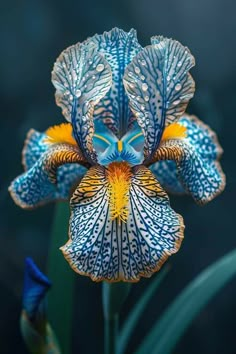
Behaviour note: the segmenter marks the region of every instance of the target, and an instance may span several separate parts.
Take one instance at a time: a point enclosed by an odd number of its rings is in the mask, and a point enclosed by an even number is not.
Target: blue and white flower
[[[171,209],[168,196],[165,191],[190,194],[196,202],[202,204],[211,200],[225,188],[225,178],[218,161],[222,152],[214,132],[198,119],[185,113],[188,102],[194,95],[195,83],[188,71],[195,65],[194,58],[188,49],[177,41],[159,36],[151,37],[151,44],[144,48],[138,43],[135,31],[125,32],[116,28],[101,35],[96,35],[63,51],[55,63],[52,74],[52,81],[56,89],[56,101],[68,123],[49,128],[45,133],[29,132],[23,152],[23,162],[26,172],[13,181],[10,187],[11,196],[19,206],[29,209],[53,200],[70,200],[71,212],[68,241],[61,249],[65,257],[76,272],[89,276],[95,281],[105,280],[112,282],[121,281],[134,282],[143,277],[149,277],[160,268],[170,255],[177,252],[183,239],[184,226],[182,217]]]

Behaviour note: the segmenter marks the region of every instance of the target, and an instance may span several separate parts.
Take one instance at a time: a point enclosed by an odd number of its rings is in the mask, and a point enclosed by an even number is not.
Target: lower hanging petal
[[[67,200],[72,190],[85,173],[87,169],[79,164],[85,163],[77,147],[66,144],[60,144],[48,146],[45,147],[43,141],[45,135],[34,131],[32,131],[28,137],[23,154],[23,162],[27,170],[13,181],[9,188],[12,197],[16,204],[24,208],[30,209],[54,200]]]
[[[164,189],[165,190],[170,193],[175,194],[182,195],[180,194],[185,194],[186,192],[181,182],[178,177],[178,173],[177,168],[175,161],[168,160],[164,161],[164,160],[153,164],[150,168]]]
[[[150,171],[142,165],[127,169],[128,163],[113,163],[113,176],[109,175],[109,169],[101,166],[92,167],[87,173],[74,193],[71,199],[70,239],[61,249],[73,269],[80,274],[90,276],[93,281],[100,281],[104,280],[112,282],[122,281],[135,282],[142,277],[149,277],[156,271],[160,269],[162,265],[170,255],[178,251],[182,241],[184,227],[182,217],[174,212],[170,206],[168,197]],[[112,176],[118,187],[112,186],[113,190],[124,194],[114,196],[111,191]],[[123,175],[123,180],[115,180],[121,169],[128,176]],[[127,198],[127,205],[121,205]],[[120,210],[117,202],[120,198]],[[117,203],[114,209],[113,203]],[[124,193],[127,187],[127,194]]]
[[[27,135],[22,153],[22,163],[25,170],[27,170],[31,168],[48,148],[48,143],[47,145],[44,141],[46,137],[46,135],[37,131],[31,128]]]
[[[181,184],[187,193],[191,194],[197,203],[203,204],[208,202],[224,190],[225,186],[225,176],[221,168],[219,161],[222,153],[222,149],[218,142],[216,134],[206,125],[194,116],[184,116],[179,121],[180,124],[187,128],[187,136],[183,139],[172,139],[163,141],[157,150],[153,162],[157,161],[151,168],[164,186],[174,192],[179,190],[181,193]],[[174,162],[176,162],[177,167],[174,170]]]

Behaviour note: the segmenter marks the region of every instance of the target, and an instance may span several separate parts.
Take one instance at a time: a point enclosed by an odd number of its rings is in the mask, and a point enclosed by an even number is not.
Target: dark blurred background
[[[32,127],[42,132],[49,126],[63,121],[60,109],[54,104],[54,90],[50,80],[53,63],[63,49],[96,33],[101,33],[115,26],[128,30],[132,27],[137,29],[139,39],[142,45],[148,45],[150,36],[160,34],[177,39],[190,48],[196,59],[196,66],[192,71],[196,84],[196,94],[187,111],[197,115],[216,130],[225,152],[221,163],[227,176],[227,188],[222,195],[205,207],[199,207],[189,198],[171,198],[173,208],[184,216],[186,227],[185,240],[180,252],[171,259],[172,269],[169,275],[150,304],[143,319],[139,324],[129,348],[130,354],[157,317],[189,281],[208,265],[236,247],[235,222],[235,194],[236,190],[235,143],[236,118],[235,113],[236,89],[236,22],[235,18],[236,3],[229,0],[168,0],[164,1],[142,0],[98,1],[94,0],[40,1],[25,1],[9,0],[1,3],[0,18],[1,51],[0,62],[1,81],[0,88],[1,110],[1,135],[0,140],[1,162],[0,191],[0,236],[1,240],[0,255],[0,354],[27,353],[19,332],[18,320],[21,308],[21,296],[24,258],[30,254],[42,270],[46,270],[49,237],[53,214],[54,206],[50,205],[30,212],[25,211],[14,205],[7,192],[7,188],[11,180],[22,171],[21,162],[21,151],[26,133]],[[230,354],[236,353],[235,328],[236,304],[236,279],[217,295],[195,320],[176,348],[175,354],[219,353]],[[92,283],[89,279],[78,276],[77,282],[73,339],[74,353],[103,353],[102,313],[101,302],[101,285]],[[129,309],[148,284],[148,280],[144,280],[133,286],[132,292],[124,308],[123,315]]]

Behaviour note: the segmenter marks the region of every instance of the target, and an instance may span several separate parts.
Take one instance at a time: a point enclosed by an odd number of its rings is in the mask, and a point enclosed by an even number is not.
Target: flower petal
[[[157,150],[153,161],[168,160],[172,160],[176,161],[179,179],[185,190],[192,195],[196,202],[202,204],[208,202],[225,189],[225,176],[218,161],[220,158],[222,153],[222,149],[218,142],[216,134],[206,125],[194,116],[188,116],[186,115],[180,119],[179,123],[187,128],[187,137],[180,140],[168,140],[163,142]],[[166,167],[170,168],[169,161],[166,161]],[[167,172],[166,177],[167,177],[169,172]],[[157,177],[158,173],[158,167],[157,170]]]
[[[112,84],[112,88],[98,104],[95,108],[94,115],[95,120],[101,120],[112,130],[114,134],[120,137],[125,134],[125,133],[132,122],[132,114],[130,110],[122,81],[124,73],[126,67],[137,53],[142,49],[141,45],[138,42],[135,30],[131,29],[129,33],[117,28],[115,28],[108,32],[104,32],[101,36],[97,34],[88,40],[87,42],[96,44],[98,50],[106,59],[111,66],[113,79]]]
[[[194,93],[195,85],[191,76],[188,72],[194,64],[194,59],[189,50],[178,42],[171,39],[160,37],[154,37],[152,45],[146,47],[134,57],[132,61],[126,68],[124,78],[124,85],[130,101],[130,106],[137,119],[138,123],[142,129],[145,139],[144,154],[147,160],[150,159],[155,152],[160,142],[164,127],[176,120],[183,114],[190,99]]]
[[[34,131],[31,131],[26,141],[26,144],[23,151],[23,161],[26,169],[29,168],[27,171],[15,179],[11,184],[9,188],[12,197],[16,204],[24,208],[30,209],[53,200],[67,200],[72,188],[81,178],[84,174],[87,168],[80,166],[86,163],[80,153],[77,147],[64,144],[53,145],[45,147],[43,141],[45,135]]]
[[[162,186],[164,190],[170,193],[175,194],[185,194],[186,192],[178,177],[177,167],[175,161],[168,160],[164,161],[164,160],[153,164],[150,168],[152,172],[156,177]]]
[[[92,167],[85,176],[76,190],[71,200],[70,238],[67,244],[61,248],[65,257],[76,272],[89,276],[95,281],[107,280],[111,282],[120,281],[136,282],[142,277],[149,277],[162,266],[168,257],[179,249],[183,238],[183,231],[184,227],[182,217],[174,212],[170,207],[168,197],[150,171],[145,167],[141,165],[133,168],[129,192],[128,213],[127,223],[111,218],[109,195],[109,182],[107,175],[106,168],[101,166]]]
[[[63,51],[55,63],[52,73],[52,81],[56,89],[56,104],[62,108],[62,112],[66,119],[72,123],[74,136],[81,150],[87,159],[92,163],[96,163],[97,159],[95,149],[94,151],[92,140],[94,132],[93,114],[94,108],[98,103],[106,94],[111,87],[112,77],[110,66],[101,54],[99,54],[95,46],[83,45],[78,43]]]
[[[25,141],[24,146],[22,153],[22,163],[25,170],[25,171],[30,169],[38,160],[44,152],[48,149],[48,145],[44,141],[46,137],[46,135],[37,131],[33,129],[31,129],[28,133]]]

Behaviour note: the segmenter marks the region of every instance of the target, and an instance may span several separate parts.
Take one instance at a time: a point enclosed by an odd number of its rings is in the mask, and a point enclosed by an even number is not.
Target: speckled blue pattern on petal
[[[220,158],[222,153],[222,149],[218,142],[216,135],[210,128],[194,116],[189,116],[185,115],[179,122],[187,128],[187,137],[180,140],[167,140],[162,143],[156,153],[157,160],[175,160],[177,164],[178,174],[179,179],[185,190],[192,195],[196,202],[201,203],[207,203],[223,190],[225,186],[225,176],[218,161]]]
[[[123,84],[123,77],[126,66],[128,65],[133,58],[142,48],[138,42],[135,30],[131,29],[129,33],[117,28],[115,28],[101,35],[96,34],[86,42],[90,43],[94,43],[97,47],[100,53],[104,55],[112,70],[112,86],[111,90],[107,92],[106,96],[101,100],[95,108],[94,115],[94,119],[98,120],[102,119],[105,124],[120,138],[124,135],[130,125],[131,125],[133,116],[129,107],[127,98]]]
[[[25,142],[24,147],[22,153],[22,162],[25,170],[29,170],[37,161],[41,156],[48,148],[48,144],[44,142],[46,135],[37,131],[33,129],[31,129],[28,133]]]
[[[215,132],[207,125],[195,116],[190,116],[186,114],[177,122],[179,123],[187,128],[187,134],[186,141],[192,145],[193,145],[197,152],[203,159],[212,160],[216,160],[220,158],[223,152],[223,151],[219,143]]]
[[[189,71],[195,63],[194,58],[188,49],[178,42],[171,39],[161,37],[157,37],[159,41],[154,44],[146,47],[134,57],[132,61],[125,70],[124,81],[125,88],[129,98],[131,108],[137,119],[138,123],[142,129],[145,138],[144,155],[147,161],[152,157],[159,145],[164,127],[178,119],[183,114],[190,99],[194,95],[195,85]]]
[[[169,198],[150,171],[145,166],[137,166],[132,169],[133,175],[131,181],[129,193],[129,214],[127,222],[119,224],[117,219],[112,220],[110,215],[108,189],[109,182],[106,178],[106,169],[101,166],[91,168],[85,176],[76,190],[71,200],[72,215],[70,221],[70,238],[67,244],[61,248],[65,257],[76,272],[89,276],[96,281],[106,280],[111,281],[138,281],[141,276],[150,277],[152,273],[158,270],[167,258],[178,250],[183,238],[183,222],[182,217],[174,212],[169,205]]]
[[[23,153],[23,163],[27,171],[15,179],[10,185],[9,190],[15,202],[21,207],[29,209],[46,203],[55,200],[67,200],[72,192],[72,188],[76,186],[79,181],[85,173],[87,169],[84,167],[76,163],[66,163],[62,166],[59,166],[56,173],[57,177],[57,183],[52,183],[48,172],[45,168],[48,159],[52,157],[55,152],[60,146],[48,145],[43,142],[45,134],[34,131],[31,131],[27,138]],[[70,151],[70,147],[65,147],[65,151]],[[71,147],[76,151],[76,148]]]

